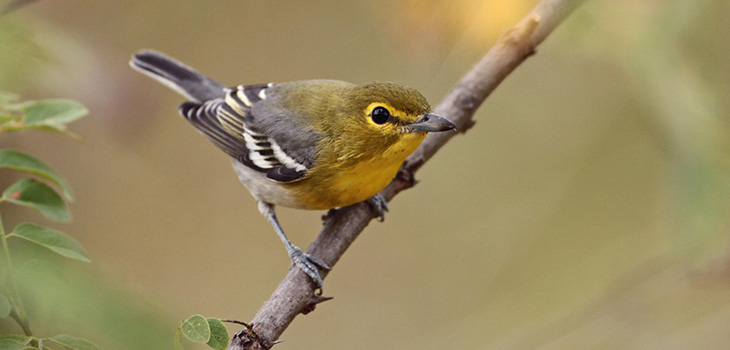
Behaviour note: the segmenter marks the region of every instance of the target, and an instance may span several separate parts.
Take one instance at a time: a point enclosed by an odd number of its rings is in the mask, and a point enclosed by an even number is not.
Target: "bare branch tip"
[[[326,297],[319,295],[312,295],[307,303],[303,308],[300,312],[305,315],[315,310],[317,304],[333,299],[333,297]]]
[[[425,162],[424,157],[420,156],[413,159],[407,159],[405,163],[399,172],[398,171],[397,177],[403,179],[413,179],[414,175],[413,173],[422,166]]]
[[[410,188],[416,185],[418,182],[415,177],[414,171],[419,168],[423,162],[423,158],[418,158],[413,163],[409,162],[405,164],[399,171],[396,176],[398,183],[399,190]]]
[[[541,19],[538,14],[532,13],[522,21],[513,27],[506,30],[502,35],[501,41],[512,44],[522,43],[527,41],[533,34],[540,23]]]
[[[532,13],[521,26],[522,28],[523,36],[526,37],[532,35],[537,27],[540,23],[541,19],[539,15],[534,13]]]
[[[470,119],[460,128],[458,132],[462,134],[466,134],[466,132],[472,128],[476,123],[476,121],[472,119]]]

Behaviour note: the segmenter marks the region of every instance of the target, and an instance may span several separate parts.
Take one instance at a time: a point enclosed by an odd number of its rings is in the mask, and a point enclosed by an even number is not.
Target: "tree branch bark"
[[[536,48],[583,0],[542,0],[530,13],[515,26],[504,33],[498,41],[462,79],[435,109],[436,113],[447,117],[456,124],[460,131],[464,132],[474,124],[473,114],[500,82],[528,57],[535,53]],[[314,310],[315,305],[328,299],[315,295],[314,286],[306,275],[298,269],[292,269],[251,321],[252,328],[242,330],[234,335],[228,350],[269,349],[299,313],[305,314]],[[377,214],[365,203],[357,203],[329,214],[323,230],[310,246],[307,252],[321,259],[330,266],[334,266],[350,245]],[[414,173],[457,133],[451,132],[430,134],[419,148],[409,157],[398,175],[380,194],[388,201],[400,192],[415,185]],[[326,277],[328,271],[320,271],[322,278]]]

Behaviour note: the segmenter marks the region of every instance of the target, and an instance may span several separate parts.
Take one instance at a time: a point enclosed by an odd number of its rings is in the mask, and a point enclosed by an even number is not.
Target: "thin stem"
[[[253,323],[250,324],[245,322],[236,320],[228,319],[221,319],[221,322],[232,323],[242,325],[249,329],[252,329],[253,327]]]
[[[13,309],[10,314],[11,318],[13,318],[19,325],[23,331],[26,336],[33,337],[32,331],[30,330],[29,325],[26,319],[21,319],[18,315],[15,309]]]
[[[9,235],[6,234],[4,228],[1,216],[0,217],[0,244],[2,247],[8,269],[9,289],[11,302],[13,305],[13,319],[15,319],[21,327],[26,336],[33,336],[27,319],[27,315],[23,306],[22,301],[14,274],[14,269],[10,255],[9,247],[7,239]]]

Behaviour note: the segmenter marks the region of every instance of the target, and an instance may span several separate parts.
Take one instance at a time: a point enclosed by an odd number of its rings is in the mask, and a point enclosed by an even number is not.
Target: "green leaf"
[[[64,130],[64,125],[80,118],[86,115],[88,111],[84,106],[73,100],[61,99],[51,99],[29,103],[23,107],[24,118],[23,123],[28,126],[48,126],[52,128]]]
[[[18,95],[5,91],[0,91],[0,105],[3,105],[9,102],[11,102],[16,100],[20,97]]]
[[[180,327],[183,335],[189,340],[196,343],[206,343],[210,340],[211,332],[210,327],[206,318],[198,314],[196,314],[187,319],[188,320],[183,321]]]
[[[4,339],[0,340],[0,350],[22,350],[26,348],[26,344],[24,344],[13,339]]]
[[[2,294],[0,294],[0,318],[7,318],[9,315],[11,310],[11,306],[6,296]]]
[[[9,339],[20,343],[24,345],[26,345],[31,342],[32,338],[24,335],[16,334],[3,334],[1,335],[0,336],[0,341]]]
[[[53,169],[39,160],[29,155],[19,152],[11,150],[0,150],[0,168],[7,168],[32,174],[51,181],[59,186],[68,200],[74,200],[69,186],[63,178]]]
[[[63,256],[85,262],[89,262],[87,254],[83,247],[75,240],[71,237],[61,232],[51,229],[38,226],[28,223],[21,223],[14,229],[13,234],[15,236],[43,246]]]
[[[61,124],[50,124],[28,125],[20,124],[20,126],[13,128],[7,128],[8,131],[12,131],[30,129],[38,129],[55,132],[62,133],[68,133],[65,125]]]
[[[182,334],[181,327],[182,323],[180,323],[176,332],[174,336],[174,349],[177,350],[184,350],[181,339]]]
[[[211,334],[210,333],[210,338],[207,343],[208,346],[216,350],[226,350],[229,340],[229,336],[228,332],[226,328],[219,318],[208,318],[207,321],[208,321]]]
[[[10,121],[14,121],[20,119],[18,116],[16,116],[8,114],[3,114],[3,113],[0,109],[0,124],[5,123]]]
[[[97,346],[86,339],[73,337],[68,335],[59,335],[47,339],[57,343],[64,346],[66,348],[72,350],[98,350]]]
[[[45,184],[32,179],[22,179],[9,187],[4,191],[1,198],[6,201],[36,209],[47,218],[55,221],[66,222],[71,221],[71,214],[69,213],[63,200],[52,188]]]

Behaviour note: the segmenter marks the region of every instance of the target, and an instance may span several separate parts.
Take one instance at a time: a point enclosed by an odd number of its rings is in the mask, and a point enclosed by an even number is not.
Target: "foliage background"
[[[450,143],[419,173],[420,185],[395,199],[385,224],[372,223],[326,281],[325,294],[337,297],[291,325],[280,348],[358,349],[515,348],[720,348],[730,346],[730,295],[728,291],[728,112],[730,92],[730,3],[710,0],[592,1],[586,3],[540,47],[539,52],[509,77],[478,112],[476,127]],[[371,1],[89,1],[39,2],[0,18],[0,87],[28,98],[70,97],[88,106],[91,116],[73,125],[85,143],[44,135],[1,135],[0,146],[34,154],[64,174],[75,190],[74,222],[60,227],[84,244],[93,263],[88,266],[56,260],[33,246],[18,244],[27,289],[44,292],[30,303],[32,326],[37,333],[83,335],[107,349],[170,349],[177,322],[194,313],[249,320],[279,282],[289,264],[277,238],[231,170],[225,155],[212,147],[175,113],[181,97],[127,67],[130,54],[148,47],[168,53],[227,84],[330,78],[352,81],[393,80],[418,88],[434,105],[503,31],[529,11],[536,1],[506,0],[441,2],[433,0]],[[281,209],[279,216],[289,236],[302,247],[318,233],[320,213]],[[38,217],[6,205],[0,209],[8,226]],[[59,264],[71,265],[63,277],[53,272]],[[16,178],[0,173],[3,189]],[[12,323],[2,322],[0,330],[17,332]],[[37,263],[40,255],[51,263]]]

